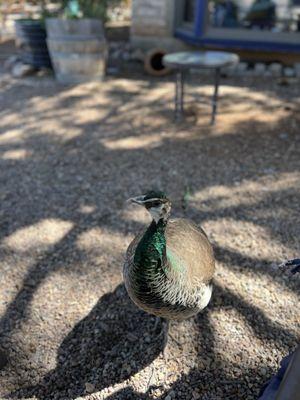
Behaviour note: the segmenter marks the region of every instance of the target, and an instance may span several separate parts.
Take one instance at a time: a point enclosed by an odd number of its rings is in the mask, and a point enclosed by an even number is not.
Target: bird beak
[[[127,200],[127,202],[134,203],[139,205],[143,205],[144,204],[144,200],[145,196],[136,196],[138,197],[134,197]]]

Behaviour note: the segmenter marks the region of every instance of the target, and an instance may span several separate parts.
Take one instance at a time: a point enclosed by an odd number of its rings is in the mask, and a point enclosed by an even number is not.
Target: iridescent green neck
[[[154,219],[148,228],[137,246],[135,253],[134,260],[134,264],[143,268],[158,267],[162,267],[166,262],[166,245],[165,232],[167,221],[160,219],[157,224]]]

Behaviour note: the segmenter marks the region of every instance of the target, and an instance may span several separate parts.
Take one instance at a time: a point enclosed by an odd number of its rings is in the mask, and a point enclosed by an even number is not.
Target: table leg
[[[218,67],[215,71],[215,77],[214,92],[212,100],[212,112],[211,121],[211,125],[214,125],[216,117],[217,110],[218,96],[218,92],[220,77],[220,70]]]
[[[178,70],[176,74],[175,98],[175,117],[176,121],[180,121],[182,119],[184,110],[184,75],[182,70]]]

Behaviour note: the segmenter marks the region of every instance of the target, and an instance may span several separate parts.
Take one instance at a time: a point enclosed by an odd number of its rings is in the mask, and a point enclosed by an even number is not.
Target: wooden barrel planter
[[[57,80],[63,83],[77,83],[91,81],[101,81],[105,75],[107,55],[108,51],[102,21],[97,19],[64,19],[50,18],[46,20],[47,40],[49,51]]]
[[[23,19],[15,21],[16,46],[18,50],[19,56],[24,63],[29,64],[37,68],[43,68],[41,67],[51,68],[51,62],[47,46],[46,39],[46,30],[44,26],[41,21],[37,20]]]

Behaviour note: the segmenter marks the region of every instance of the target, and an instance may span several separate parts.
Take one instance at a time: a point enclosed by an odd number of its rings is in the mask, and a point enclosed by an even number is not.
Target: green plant
[[[83,18],[81,17],[90,18],[99,18],[105,21],[107,18],[107,12],[108,6],[112,6],[116,4],[121,2],[121,0],[63,0],[62,3],[63,16],[67,18]]]
[[[84,18],[98,18],[104,21],[108,20],[107,19],[107,11],[108,7],[112,7],[125,1],[123,0],[51,0],[52,5],[57,6],[49,10],[49,2],[46,0],[28,0],[29,5],[30,4],[39,6],[40,10],[40,18],[43,22],[45,18],[52,17],[57,17],[61,16],[64,18],[71,18],[75,19]],[[0,0],[0,18],[1,16],[1,9],[3,4],[5,4],[4,0]]]

